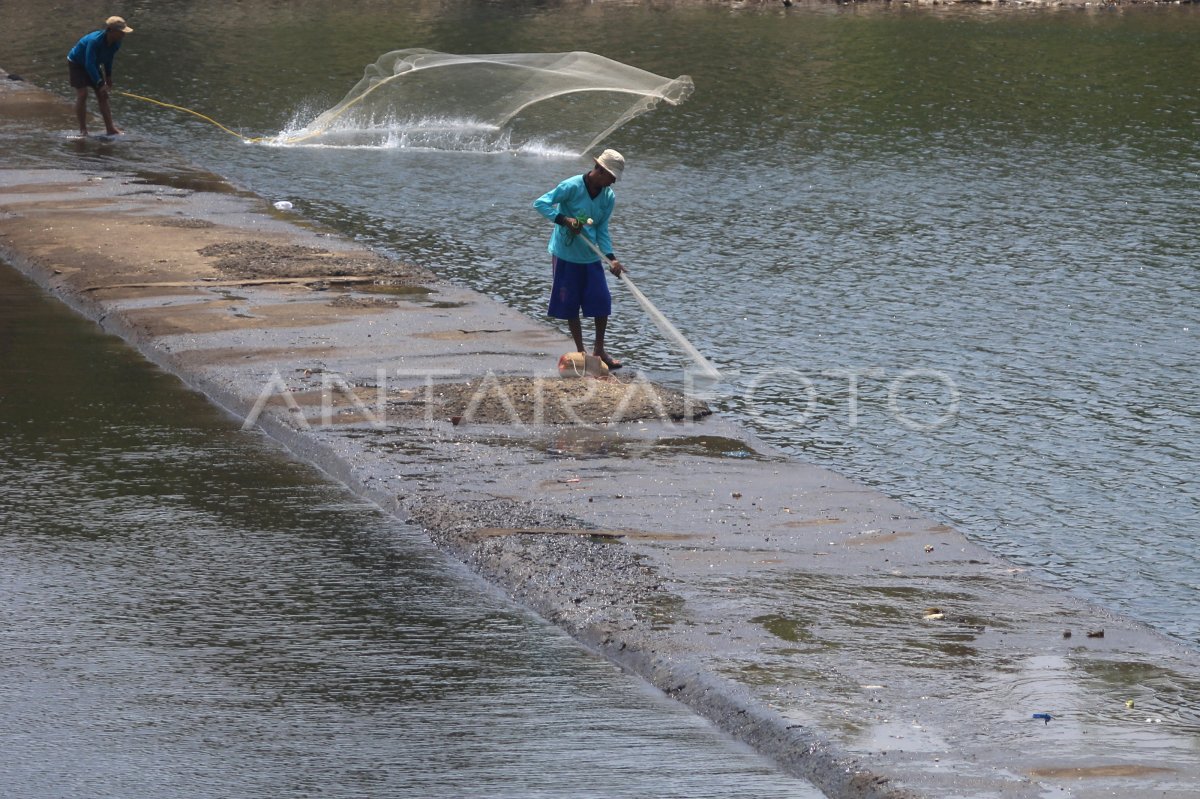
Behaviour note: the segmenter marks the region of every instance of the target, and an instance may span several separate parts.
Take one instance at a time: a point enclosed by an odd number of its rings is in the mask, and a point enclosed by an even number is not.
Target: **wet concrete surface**
[[[631,374],[609,382],[561,379],[554,364],[570,343],[555,329],[411,265],[395,263],[272,209],[269,203],[211,178],[190,183],[112,172],[0,169],[0,256],[252,427],[262,430],[365,497],[425,528],[436,543],[535,611],[835,797],[1193,797],[1200,782],[1200,654],[1038,581],[907,506],[827,471],[782,457],[727,419],[708,415],[703,400],[654,386]],[[32,89],[0,81],[0,111],[19,106],[22,122],[59,111]],[[322,283],[320,277],[365,277],[362,283]],[[253,264],[229,265],[230,255],[257,258]],[[253,283],[264,275],[297,283]]]

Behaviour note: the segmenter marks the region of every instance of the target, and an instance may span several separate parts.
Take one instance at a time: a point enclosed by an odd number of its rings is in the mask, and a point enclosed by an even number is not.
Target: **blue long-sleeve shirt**
[[[590,197],[582,174],[563,181],[553,189],[533,202],[533,206],[540,214],[553,222],[559,213],[571,218],[582,216],[593,219],[593,224],[576,234],[564,225],[555,224],[547,248],[552,255],[577,263],[589,263],[597,260],[595,253],[579,237],[588,236],[604,254],[612,255],[612,248],[608,225],[615,203],[615,195],[611,187],[604,187],[595,198]]]
[[[107,39],[107,30],[103,29],[83,36],[69,52],[67,57],[69,61],[81,66],[86,70],[93,86],[98,88],[104,82],[104,76],[99,68],[103,66],[106,74],[111,77],[113,73],[113,64],[114,56],[121,46],[120,39],[109,46]]]

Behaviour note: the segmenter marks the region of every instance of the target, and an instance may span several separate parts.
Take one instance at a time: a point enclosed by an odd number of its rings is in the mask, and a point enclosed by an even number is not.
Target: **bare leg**
[[[108,92],[102,94],[98,92],[98,103],[101,114],[106,126],[106,133],[110,135],[117,135],[122,133],[122,130],[116,127],[113,121]]]
[[[86,137],[88,134],[86,105],[88,88],[76,88],[75,111],[79,127],[80,134]]]
[[[605,336],[607,325],[608,317],[597,317],[594,319],[596,332],[593,354],[598,357],[611,369],[617,369],[622,367],[621,361],[617,361],[607,354],[605,346]]]
[[[576,317],[568,320],[568,325],[578,351],[584,354],[585,350],[583,339],[581,322],[580,318]]]
[[[594,319],[595,327],[595,341],[593,353],[598,356],[602,356],[606,353],[604,343],[608,317],[597,317]]]

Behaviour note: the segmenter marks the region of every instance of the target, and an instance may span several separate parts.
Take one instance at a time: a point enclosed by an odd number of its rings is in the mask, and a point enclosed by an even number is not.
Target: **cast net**
[[[364,76],[340,102],[297,130],[285,131],[270,141],[275,144],[374,147],[415,147],[448,150],[497,151],[531,150],[583,155],[620,126],[662,102],[678,105],[692,93],[693,83],[687,75],[669,79],[589,52],[456,55],[421,49],[404,49],[387,53],[365,69]]]

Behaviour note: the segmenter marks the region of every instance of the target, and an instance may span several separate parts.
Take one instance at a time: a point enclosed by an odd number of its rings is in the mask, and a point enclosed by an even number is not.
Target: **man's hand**
[[[612,274],[618,277],[626,271],[622,264],[614,259],[609,261],[609,268]]]
[[[97,97],[101,99],[107,99],[110,93],[111,88],[109,84],[103,83],[96,88]]]
[[[564,224],[573,232],[579,232],[583,226],[579,219],[571,217],[564,217]]]

